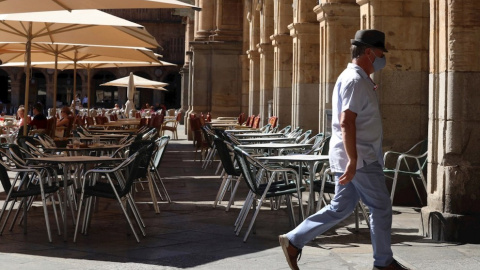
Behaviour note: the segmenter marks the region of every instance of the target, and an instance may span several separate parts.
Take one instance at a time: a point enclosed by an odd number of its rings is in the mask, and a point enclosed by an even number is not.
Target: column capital
[[[333,3],[322,3],[314,7],[313,11],[317,14],[317,20],[320,22],[334,19],[338,19],[340,17],[358,17],[359,5],[355,3]]]
[[[286,34],[273,34],[275,35],[271,35],[270,38],[272,41],[272,45],[274,46],[278,46],[286,44],[292,44],[292,38],[290,35]]]
[[[318,35],[318,23],[293,23],[287,26],[290,31],[290,36],[295,37],[299,36],[300,35]]]
[[[273,50],[273,45],[270,43],[260,43],[256,45],[257,48],[259,53],[262,54],[263,54],[267,52],[272,52]]]
[[[259,54],[258,50],[247,50],[246,53],[247,54],[249,59],[255,59],[259,58],[260,54]]]

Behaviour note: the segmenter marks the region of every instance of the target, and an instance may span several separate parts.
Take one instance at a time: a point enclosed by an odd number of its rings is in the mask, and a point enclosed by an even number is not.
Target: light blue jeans
[[[338,185],[338,178],[343,174],[339,173],[335,173],[335,180],[336,184],[334,197],[329,204],[316,213],[310,216],[306,219],[294,229],[287,234],[288,238],[293,245],[300,249],[308,242],[312,240],[317,236],[323,233],[347,217],[351,215],[360,198],[368,207],[370,211],[370,230],[373,249],[374,265],[379,266],[387,266],[393,261],[393,254],[391,248],[391,236],[392,210],[389,192],[386,187],[382,166],[378,162],[374,162],[363,167],[357,170],[354,178],[348,185]]]

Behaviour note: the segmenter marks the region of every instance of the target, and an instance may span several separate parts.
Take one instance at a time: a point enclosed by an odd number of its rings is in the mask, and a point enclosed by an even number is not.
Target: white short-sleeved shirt
[[[374,83],[361,67],[350,62],[347,67],[338,78],[334,88],[332,100],[332,136],[330,141],[329,156],[331,169],[335,172],[344,172],[348,163],[348,159],[342,139],[342,133],[340,123],[341,113],[347,110],[347,109],[357,114],[356,123],[357,170],[363,167],[364,163],[369,164],[377,161],[383,165],[382,139],[383,135],[380,111]]]

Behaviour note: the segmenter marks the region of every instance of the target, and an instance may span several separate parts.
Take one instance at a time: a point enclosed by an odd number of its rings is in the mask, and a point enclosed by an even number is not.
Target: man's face
[[[33,108],[33,114],[36,115],[40,112],[35,108]]]
[[[383,50],[376,48],[367,48],[367,53],[369,57],[370,60],[371,58],[371,62],[375,62],[374,61],[376,57],[381,58],[385,57],[384,56]]]

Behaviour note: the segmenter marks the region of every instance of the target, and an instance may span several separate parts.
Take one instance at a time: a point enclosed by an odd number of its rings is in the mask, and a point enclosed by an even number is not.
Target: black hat
[[[369,29],[365,30],[358,30],[355,35],[355,39],[351,39],[351,44],[354,45],[365,45],[378,48],[383,50],[384,52],[388,52],[386,48],[385,47],[385,35],[383,32],[376,30],[372,29]]]

